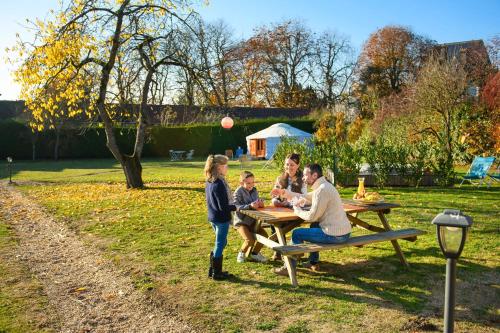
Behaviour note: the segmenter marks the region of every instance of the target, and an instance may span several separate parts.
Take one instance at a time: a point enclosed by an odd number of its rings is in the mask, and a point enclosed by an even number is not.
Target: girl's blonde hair
[[[224,155],[220,155],[218,154],[216,155],[209,155],[206,161],[205,167],[204,169],[205,177],[206,181],[213,182],[218,178],[220,178],[220,176],[218,170],[218,166],[220,165],[224,165],[228,163],[228,157]]]

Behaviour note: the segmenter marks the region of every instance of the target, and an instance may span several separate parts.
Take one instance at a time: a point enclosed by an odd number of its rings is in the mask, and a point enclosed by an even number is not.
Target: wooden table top
[[[291,208],[268,206],[255,210],[241,210],[240,212],[251,217],[259,220],[263,222],[275,223],[291,221],[299,219]],[[370,211],[383,211],[401,206],[399,204],[387,203],[370,204],[370,205],[360,203],[350,200],[343,200],[344,211],[349,214]]]

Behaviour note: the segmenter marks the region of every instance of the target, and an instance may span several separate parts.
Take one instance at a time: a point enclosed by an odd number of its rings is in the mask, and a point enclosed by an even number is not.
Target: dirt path
[[[193,332],[195,331],[166,310],[156,306],[143,294],[135,289],[130,278],[120,271],[108,260],[103,257],[95,250],[84,245],[80,238],[56,220],[41,207],[24,196],[13,187],[0,183],[0,213],[12,226],[19,241],[18,254],[42,284],[52,306],[57,310],[62,332]]]

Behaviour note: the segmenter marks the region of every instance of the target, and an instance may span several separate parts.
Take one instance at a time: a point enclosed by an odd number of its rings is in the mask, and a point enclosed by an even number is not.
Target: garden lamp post
[[[433,219],[432,224],[435,224],[437,228],[437,236],[440,247],[444,255],[447,259],[446,272],[445,297],[444,316],[444,333],[453,333],[454,329],[455,284],[456,278],[456,263],[463,249],[465,242],[468,229],[472,224],[472,217],[463,214],[460,210],[449,209],[445,209],[444,212],[439,214]]]
[[[12,157],[7,157],[7,161],[8,165],[7,163],[9,174],[9,184],[10,184],[14,183],[12,181],[12,164],[13,160]]]

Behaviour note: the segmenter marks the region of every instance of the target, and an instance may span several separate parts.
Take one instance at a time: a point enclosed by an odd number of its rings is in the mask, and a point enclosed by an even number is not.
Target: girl
[[[225,179],[228,169],[228,158],[223,155],[209,155],[206,162],[204,171],[206,180],[205,187],[206,200],[208,211],[208,219],[215,233],[215,245],[213,250],[210,254],[210,264],[208,276],[216,280],[223,280],[232,277],[232,274],[222,271],[223,259],[223,251],[227,243],[227,236],[232,217],[231,211],[236,211],[236,207],[232,199],[231,191]]]

